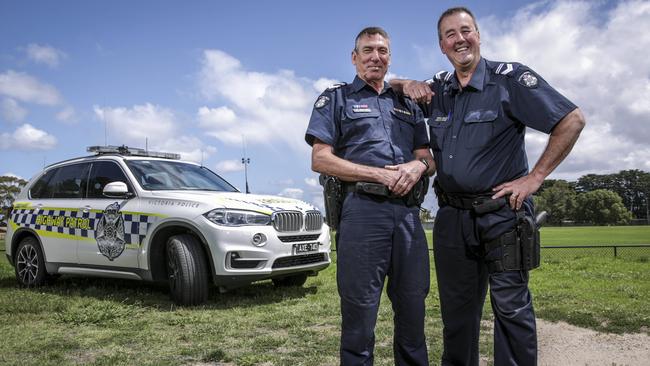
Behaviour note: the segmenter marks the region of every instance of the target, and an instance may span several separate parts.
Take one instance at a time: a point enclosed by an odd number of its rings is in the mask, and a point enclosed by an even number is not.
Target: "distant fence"
[[[606,256],[628,258],[635,258],[649,260],[650,258],[650,244],[644,244],[626,245],[622,244],[620,245],[591,245],[569,246],[542,246],[542,258],[562,257],[595,255],[598,256]]]

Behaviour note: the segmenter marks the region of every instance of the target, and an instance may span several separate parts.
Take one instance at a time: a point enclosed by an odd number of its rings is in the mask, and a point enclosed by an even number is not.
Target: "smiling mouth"
[[[371,71],[380,71],[381,69],[381,67],[377,66],[370,66],[368,69]]]
[[[469,50],[469,47],[465,46],[457,48],[454,50],[457,52],[464,52]]]

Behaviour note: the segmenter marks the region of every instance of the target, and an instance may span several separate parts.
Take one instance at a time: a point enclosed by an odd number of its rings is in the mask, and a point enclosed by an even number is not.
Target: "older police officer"
[[[424,331],[425,299],[429,289],[429,264],[427,243],[419,218],[419,206],[407,204],[405,198],[422,175],[433,173],[433,159],[427,147],[426,127],[422,114],[413,102],[397,95],[384,80],[390,61],[390,41],[386,31],[377,27],[370,27],[361,31],[356,38],[352,58],[357,74],[352,84],[339,84],[324,91],[315,103],[305,138],[312,147],[312,170],[342,179],[345,194],[337,237],[337,281],[341,304],[342,323],[340,353],[341,365],[373,365],[374,329],[384,281],[388,278],[387,291],[394,310],[394,356],[396,365],[428,365]],[[384,185],[392,194],[383,196],[359,191],[354,182],[372,182]]]
[[[570,152],[585,123],[583,116],[575,105],[551,87],[543,78],[526,66],[513,62],[493,62],[480,57],[480,36],[475,18],[468,9],[460,7],[446,10],[438,20],[439,46],[454,67],[454,73],[440,72],[428,83],[398,80],[392,85],[420,102],[430,126],[432,149],[437,170],[436,182],[439,205],[434,229],[435,245],[435,260],[444,329],[444,349],[441,365],[478,365],[478,337],[482,310],[488,282],[494,316],[494,365],[535,365],[537,361],[536,327],[531,295],[528,289],[528,266],[516,260],[518,253],[515,228],[519,217],[533,216],[533,207],[530,195],[537,191],[544,180]],[[524,146],[524,137],[526,126],[550,134],[548,145],[533,169],[529,172]],[[491,210],[477,210],[477,203],[508,196],[509,205],[493,206]]]

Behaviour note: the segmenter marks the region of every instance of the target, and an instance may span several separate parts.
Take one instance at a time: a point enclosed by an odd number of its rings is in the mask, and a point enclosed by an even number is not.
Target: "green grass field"
[[[16,286],[13,270],[0,251],[0,364],[15,365],[167,365],[213,363],[231,365],[338,365],[339,308],[334,265],[312,278],[301,288],[277,289],[268,281],[223,294],[213,292],[205,306],[193,308],[178,308],[170,302],[165,287],[133,281],[63,277],[51,286],[34,289],[23,289]],[[606,332],[650,332],[650,264],[645,256],[620,257],[578,254],[544,259],[542,266],[531,273],[531,286],[538,318],[561,321]],[[543,240],[566,244],[560,240],[567,234],[570,241],[592,237],[596,242],[583,241],[579,243],[622,244],[638,243],[650,237],[650,227],[641,233],[637,227],[614,228],[608,239],[601,228],[572,228],[568,235],[564,228],[544,228]],[[426,325],[431,364],[437,364],[440,358],[442,330],[436,284],[432,269],[432,286],[427,302]],[[392,312],[388,298],[383,297],[376,330],[376,365],[392,365]],[[486,324],[481,335],[481,354],[491,357],[491,326]],[[484,319],[491,319],[490,306],[485,304]]]

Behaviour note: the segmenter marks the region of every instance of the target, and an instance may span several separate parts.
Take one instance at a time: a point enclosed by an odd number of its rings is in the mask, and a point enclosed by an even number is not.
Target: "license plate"
[[[305,243],[303,244],[293,244],[293,253],[296,254],[306,253],[311,252],[318,251],[319,247],[319,243]]]

